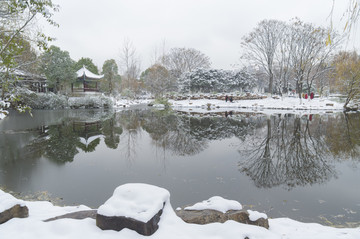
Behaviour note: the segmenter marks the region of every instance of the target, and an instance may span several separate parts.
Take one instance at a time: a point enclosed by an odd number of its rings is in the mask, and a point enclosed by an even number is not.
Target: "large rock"
[[[96,225],[103,230],[114,230],[119,231],[125,228],[127,228],[135,231],[142,235],[146,235],[147,236],[151,235],[156,232],[159,226],[158,225],[159,220],[160,222],[160,217],[162,213],[162,209],[156,214],[155,214],[151,219],[146,222],[143,222],[132,218],[121,216],[114,216],[110,217],[99,214],[97,214],[96,219]]]
[[[238,222],[247,224],[260,226],[268,229],[269,227],[268,219],[262,217],[252,221],[249,216],[249,212],[245,210],[229,210],[225,213],[218,211],[209,209],[201,210],[191,210],[179,209],[181,210],[176,210],[176,214],[184,221],[188,223],[199,224],[207,224],[216,222],[223,223],[229,220],[233,220]]]
[[[0,224],[2,224],[13,218],[24,218],[28,217],[29,214],[28,209],[23,202],[23,201],[17,199],[11,195],[0,190]]]
[[[125,184],[115,189],[113,196],[106,201],[103,205],[99,207],[96,218],[96,225],[103,230],[114,230],[119,231],[125,228],[131,229],[143,235],[152,235],[159,228],[158,223],[164,207],[167,202],[169,202],[170,193],[166,190],[155,186],[144,184]]]

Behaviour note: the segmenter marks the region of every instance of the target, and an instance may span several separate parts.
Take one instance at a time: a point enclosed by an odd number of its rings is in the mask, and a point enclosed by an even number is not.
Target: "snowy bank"
[[[310,112],[314,113],[324,111],[343,111],[343,104],[332,101],[328,99],[316,98],[311,100],[309,99],[301,99],[293,97],[286,97],[277,99],[271,98],[248,100],[240,100],[229,102],[214,99],[184,100],[177,101],[173,100],[169,100],[175,110],[190,112],[198,112],[221,111],[261,111],[266,109],[270,110],[283,111],[297,111]]]
[[[171,238],[179,239],[194,238],[215,238],[219,239],[224,238],[248,238],[252,239],[261,238],[273,239],[288,238],[296,239],[309,238],[328,239],[337,238],[356,239],[360,238],[360,228],[351,228],[341,229],[333,228],[312,223],[302,223],[287,218],[273,219],[269,219],[270,228],[268,229],[256,226],[238,223],[234,221],[228,221],[224,223],[213,223],[205,225],[188,224],[177,217],[169,201],[165,206],[159,224],[159,228],[150,238],[166,239]],[[44,222],[46,219],[73,212],[90,209],[84,206],[72,207],[61,207],[55,206],[48,202],[36,202],[22,201],[29,209],[29,218],[15,218],[5,223],[0,225],[0,238],[10,238],[15,239],[26,238],[28,239],[55,238],[102,238],[109,239],[114,238],[118,239],[125,238],[131,239],[140,238],[147,238],[127,228],[120,231],[107,230],[103,231],[96,226],[95,219],[88,218],[80,220],[70,219],[61,219],[48,222]],[[221,201],[219,198],[215,198],[214,209],[219,209],[228,208],[235,204],[233,201],[225,200]],[[132,194],[132,201],[136,202],[144,200]],[[254,217],[261,217],[265,215],[262,214],[252,213]],[[18,200],[11,197],[6,197],[7,199]],[[159,191],[153,191],[152,194],[156,194]],[[8,200],[7,204],[12,204]],[[240,206],[236,202],[235,205]]]

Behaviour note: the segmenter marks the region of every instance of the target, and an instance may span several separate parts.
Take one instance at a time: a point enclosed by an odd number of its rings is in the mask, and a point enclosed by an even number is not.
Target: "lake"
[[[171,192],[171,203],[174,208],[196,203],[217,195],[225,198],[239,201],[245,208],[265,212],[271,217],[286,217],[305,222],[316,222],[328,225],[353,227],[360,225],[360,114],[347,114],[341,113],[312,115],[244,113],[234,111],[208,114],[185,113],[153,109],[145,107],[137,107],[115,112],[102,110],[72,110],[32,111],[33,116],[10,111],[10,116],[0,121],[0,186],[6,190],[28,195],[45,192],[62,199],[61,204],[72,205],[84,204],[96,209],[109,198],[116,187],[125,183],[148,183],[165,188]]]

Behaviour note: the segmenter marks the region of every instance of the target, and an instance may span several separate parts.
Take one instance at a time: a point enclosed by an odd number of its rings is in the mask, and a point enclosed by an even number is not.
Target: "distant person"
[[[233,102],[233,100],[232,96],[230,96],[229,101],[232,102]]]
[[[312,92],[311,92],[310,97],[311,101],[314,97],[314,93]]]
[[[228,99],[228,95],[225,96],[225,100],[227,103]]]

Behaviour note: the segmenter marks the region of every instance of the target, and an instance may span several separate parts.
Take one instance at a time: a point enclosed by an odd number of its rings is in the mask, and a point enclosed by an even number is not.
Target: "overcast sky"
[[[329,15],[332,8],[333,0],[100,0],[52,0],[60,6],[60,11],[54,14],[54,20],[61,26],[57,28],[45,26],[44,31],[57,39],[53,44],[69,52],[71,57],[76,61],[82,57],[90,57],[101,71],[104,60],[113,59],[119,62],[121,49],[125,38],[129,39],[134,45],[141,60],[141,66],[143,70],[149,67],[154,48],[159,47],[164,40],[167,48],[180,47],[195,48],[210,57],[213,68],[231,69],[233,64],[239,64],[242,37],[246,35],[256,27],[257,23],[264,19],[274,19],[288,21],[296,16],[305,22],[310,22],[316,25],[326,27],[330,25]],[[345,21],[340,22],[341,15],[345,10],[349,0],[336,0],[333,18],[334,26],[343,29]],[[353,41],[350,45],[351,49],[360,45]]]

